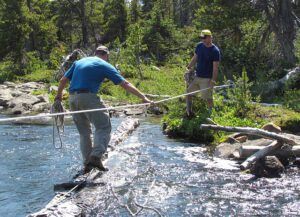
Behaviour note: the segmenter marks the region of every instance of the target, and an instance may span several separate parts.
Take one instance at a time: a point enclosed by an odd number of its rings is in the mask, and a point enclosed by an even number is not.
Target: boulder
[[[9,103],[9,101],[13,99],[13,95],[12,97],[11,92],[9,89],[2,89],[0,93],[0,106],[7,107],[8,107]]]
[[[129,116],[135,115],[139,115],[144,114],[144,109],[141,109],[138,108],[134,109],[126,109],[125,108],[124,113]]]
[[[282,132],[281,128],[273,123],[267,123],[269,124],[265,124],[262,128],[262,129],[267,131],[276,133],[280,133]]]
[[[221,143],[221,144],[217,146],[214,152],[214,156],[217,157],[224,158],[228,158],[233,156],[232,154],[241,147],[240,146],[237,142],[237,144],[223,143]]]
[[[6,81],[2,84],[4,85],[8,88],[15,88],[16,86],[16,84],[12,82]]]
[[[254,164],[250,170],[251,173],[260,178],[260,177],[275,178],[280,177],[282,172],[284,171],[284,166],[276,156],[266,156],[266,157],[259,160]]]
[[[51,106],[50,103],[46,102],[42,102],[40,103],[34,104],[32,107],[31,111],[33,112],[37,112],[37,113],[49,111]]]

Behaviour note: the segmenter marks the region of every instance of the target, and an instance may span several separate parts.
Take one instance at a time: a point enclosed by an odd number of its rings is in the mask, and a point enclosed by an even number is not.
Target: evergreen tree
[[[48,59],[50,54],[52,49],[56,46],[57,42],[57,28],[55,24],[51,18],[52,16],[50,8],[49,1],[47,0],[27,0],[27,5],[29,12],[29,25],[31,29],[29,36],[29,38],[26,43],[26,51],[37,51],[39,55],[42,59]]]
[[[25,55],[25,45],[31,31],[29,24],[29,11],[27,6],[25,0],[3,0],[3,4],[1,8],[2,9],[1,13],[0,32],[0,42],[1,40],[0,49],[0,58],[2,59],[7,56],[11,56],[15,62],[18,69],[16,73],[22,73],[22,68],[24,67],[25,61],[24,57]]]
[[[104,14],[104,25],[103,23],[104,32],[103,43],[111,42],[115,40],[117,38],[119,38],[121,42],[125,41],[126,37],[127,21],[127,10],[125,2],[125,0],[108,0],[104,2],[103,16]]]
[[[139,0],[132,0],[130,3],[130,22],[134,24],[135,23],[140,19],[141,13],[140,15],[141,11],[140,4],[139,5]]]

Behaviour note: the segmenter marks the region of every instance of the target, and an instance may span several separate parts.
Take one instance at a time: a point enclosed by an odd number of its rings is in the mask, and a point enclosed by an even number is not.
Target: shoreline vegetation
[[[195,112],[195,117],[191,119],[185,118],[185,97],[180,98],[160,104],[155,105],[156,109],[149,109],[148,113],[156,114],[162,116],[161,126],[164,132],[169,136],[177,138],[184,138],[199,143],[216,143],[221,142],[225,139],[227,134],[200,130],[200,125],[207,122],[207,117],[221,125],[236,127],[236,126],[261,127],[267,123],[271,122],[280,127],[284,131],[292,133],[300,133],[300,110],[296,107],[293,109],[289,108],[289,103],[284,100],[284,95],[280,104],[267,106],[260,102],[260,97],[254,97],[250,90],[254,84],[249,81],[245,70],[240,77],[236,77],[234,81],[235,87],[218,90],[214,94],[214,108],[211,115],[208,114],[205,103],[197,95],[193,108]],[[12,115],[37,113],[47,111],[54,98],[56,91],[56,82],[52,83],[42,83],[46,78],[34,78],[32,73],[30,79],[40,83],[31,82],[23,84],[16,84],[7,82],[1,85],[3,89],[7,85],[15,90],[7,93],[3,91],[0,95],[1,99],[1,113]],[[159,96],[168,97],[179,95],[185,93],[185,85],[183,76],[184,72],[184,68],[178,67],[159,67],[143,66],[144,72],[144,78],[142,81],[138,78],[126,78],[129,80],[155,101],[161,99]],[[139,99],[121,90],[110,82],[105,82],[102,86],[100,94],[102,99],[111,106],[139,103]],[[31,102],[35,107],[26,104],[27,111],[20,111],[13,106],[18,107],[13,101],[15,97],[22,97],[22,92],[25,88],[26,90],[23,94],[28,94],[33,96],[35,100]],[[66,108],[68,108],[68,93],[64,91],[64,103]],[[126,112],[129,114],[140,114],[144,112],[143,109],[135,112]],[[4,99],[5,95],[12,94],[6,102]],[[26,77],[21,80],[27,81]],[[40,103],[40,107],[36,106]]]

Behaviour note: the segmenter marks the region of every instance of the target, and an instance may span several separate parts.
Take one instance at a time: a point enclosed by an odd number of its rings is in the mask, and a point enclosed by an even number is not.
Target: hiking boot
[[[87,169],[92,168],[90,169],[95,168],[96,168],[100,170],[101,171],[108,171],[108,169],[103,166],[102,162],[100,157],[94,156],[90,156],[90,157],[89,161],[87,165]]]

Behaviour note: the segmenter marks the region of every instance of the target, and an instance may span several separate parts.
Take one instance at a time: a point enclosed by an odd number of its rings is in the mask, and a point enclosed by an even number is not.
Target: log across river
[[[300,215],[300,190],[298,181],[300,177],[298,170],[283,174],[282,178],[253,180],[251,175],[241,173],[237,165],[230,161],[210,157],[201,145],[170,139],[163,135],[158,121],[147,118],[141,121],[140,125],[127,140],[110,153],[106,164],[110,170],[97,180],[97,185],[89,186],[90,194],[80,195],[86,204],[93,204],[85,210],[85,216],[131,216],[129,209],[133,214],[141,210],[135,203],[148,206],[139,212],[137,216],[158,216],[157,210],[163,216],[251,216],[255,215],[290,216]],[[1,173],[0,188],[0,216],[12,217],[23,216],[39,211],[54,197],[53,185],[58,183],[67,182],[81,168],[81,159],[78,144],[78,135],[74,126],[66,126],[63,149],[57,150],[52,147],[52,126],[14,125],[0,125],[0,169]],[[122,120],[113,118],[112,121],[114,130]]]

